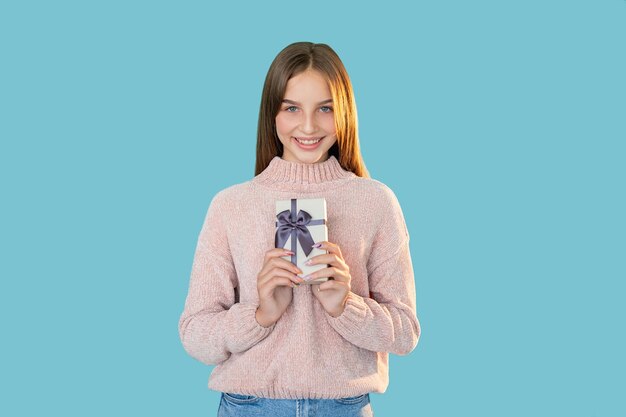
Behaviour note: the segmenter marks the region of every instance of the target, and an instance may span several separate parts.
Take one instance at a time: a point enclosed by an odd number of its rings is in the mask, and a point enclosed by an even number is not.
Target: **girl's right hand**
[[[278,321],[291,302],[295,285],[306,282],[295,274],[303,273],[296,265],[280,257],[293,254],[293,253],[282,248],[275,248],[266,252],[263,266],[257,277],[257,288],[259,296],[259,306],[256,312],[256,319],[259,324],[264,327],[269,327]]]

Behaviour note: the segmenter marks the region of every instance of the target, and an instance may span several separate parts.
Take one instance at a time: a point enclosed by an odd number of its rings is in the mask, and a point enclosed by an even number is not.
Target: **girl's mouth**
[[[293,137],[293,138],[298,144],[301,148],[306,149],[315,149],[319,144],[322,141],[323,137],[313,138],[299,138]]]

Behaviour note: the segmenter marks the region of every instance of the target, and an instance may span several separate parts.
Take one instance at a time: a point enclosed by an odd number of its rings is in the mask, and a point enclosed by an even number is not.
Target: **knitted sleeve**
[[[266,337],[273,329],[275,325],[265,328],[256,321],[256,304],[237,302],[236,295],[237,278],[228,242],[226,230],[222,216],[227,213],[228,203],[224,190],[216,194],[211,202],[199,235],[192,267],[188,293],[183,311],[178,324],[179,335],[183,345],[188,354],[203,363],[210,365],[217,365],[228,359],[231,353],[239,353],[247,350]]]
[[[370,298],[350,292],[347,299],[344,312],[338,317],[326,316],[331,326],[349,342],[362,348],[378,352],[388,352],[400,355],[407,355],[416,347],[420,334],[420,326],[416,313],[416,300],[414,276],[409,245],[409,235],[401,208],[395,195],[388,187],[383,186],[384,192],[378,207],[383,207],[383,214],[372,244],[372,249],[367,265],[368,278],[370,289]]]

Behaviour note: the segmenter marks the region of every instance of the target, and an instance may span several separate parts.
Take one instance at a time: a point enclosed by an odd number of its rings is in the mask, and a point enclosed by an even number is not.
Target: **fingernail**
[[[294,253],[294,252],[286,250],[283,252],[291,255],[295,254]]]
[[[317,243],[313,245],[312,246],[316,248],[322,247],[321,246],[322,244],[321,243]]]
[[[311,265],[312,261],[312,259],[311,261],[310,259],[306,261],[305,264],[306,265]]]
[[[307,281],[311,279],[311,274],[306,274],[308,275],[302,276],[302,280],[303,278],[306,282]]]

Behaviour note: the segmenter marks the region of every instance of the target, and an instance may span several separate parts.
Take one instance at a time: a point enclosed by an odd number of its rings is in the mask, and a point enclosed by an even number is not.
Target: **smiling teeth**
[[[303,144],[307,145],[311,145],[316,143],[320,141],[322,139],[306,140],[302,140],[298,138],[296,138],[297,141]]]

